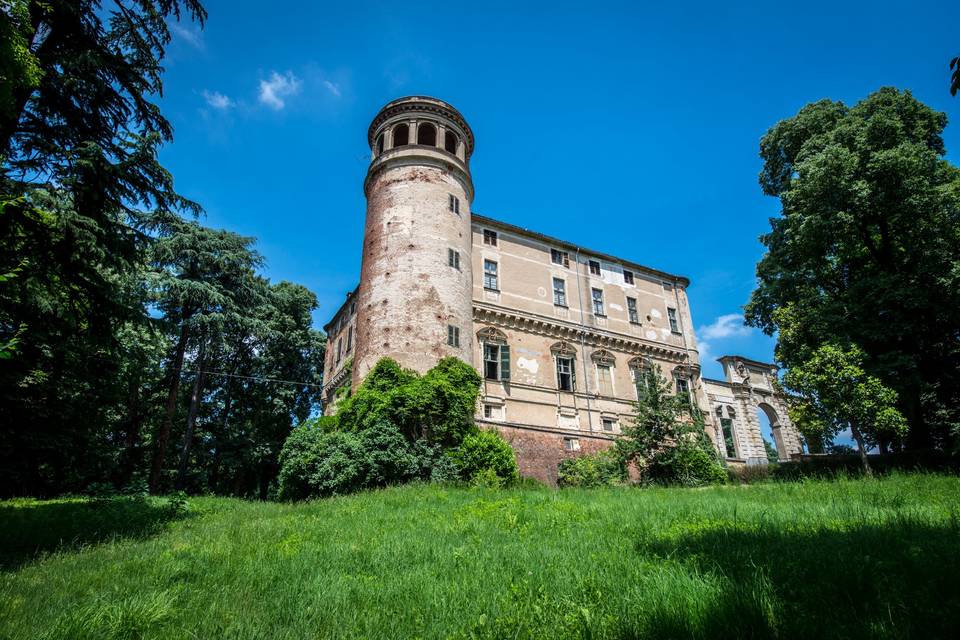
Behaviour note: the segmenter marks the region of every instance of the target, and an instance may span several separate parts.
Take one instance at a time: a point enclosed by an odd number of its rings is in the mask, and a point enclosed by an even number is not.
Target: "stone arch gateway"
[[[724,367],[725,380],[702,379],[712,409],[708,415],[713,421],[714,440],[717,444],[718,451],[734,464],[767,464],[769,461],[764,444],[759,411],[769,420],[776,449],[781,460],[787,460],[803,452],[802,438],[789,418],[785,398],[775,383],[778,368],[774,364],[755,361],[739,356],[724,356],[718,359]]]

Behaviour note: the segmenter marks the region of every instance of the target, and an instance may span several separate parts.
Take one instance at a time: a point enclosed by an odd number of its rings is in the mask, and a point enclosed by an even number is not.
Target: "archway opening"
[[[395,127],[393,131],[393,147],[397,147],[407,145],[409,142],[409,128],[407,124],[400,124]]]
[[[789,457],[784,444],[779,419],[776,412],[771,406],[761,402],[757,407],[757,415],[759,420],[761,436],[763,440],[769,462],[776,462],[780,460],[785,460]]]
[[[436,146],[436,141],[437,135],[436,128],[432,125],[428,123],[420,123],[417,128],[417,144],[425,146]]]
[[[449,130],[445,132],[444,141],[444,147],[446,151],[451,153],[455,155],[457,151],[458,141],[456,134]]]

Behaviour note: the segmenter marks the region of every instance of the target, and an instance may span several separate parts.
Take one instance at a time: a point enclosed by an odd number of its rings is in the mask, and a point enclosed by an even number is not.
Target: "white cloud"
[[[193,26],[189,28],[177,23],[173,23],[169,26],[174,33],[191,46],[197,49],[203,49],[204,47],[202,32],[199,27]]]
[[[696,332],[698,338],[697,343],[701,362],[706,362],[715,358],[717,354],[713,352],[714,341],[749,336],[753,328],[744,325],[744,317],[740,314],[726,314],[716,318],[714,322],[708,325],[700,327]]]
[[[283,76],[273,70],[269,79],[260,81],[259,96],[260,101],[275,110],[280,110],[284,108],[286,104],[284,98],[290,97],[299,93],[301,86],[301,81],[290,71],[286,72]]]
[[[341,98],[341,90],[339,85],[329,80],[324,80],[323,84],[332,95],[337,98]]]
[[[743,316],[740,314],[727,314],[718,317],[712,324],[700,328],[698,332],[704,340],[719,339],[731,337],[740,337],[750,335],[751,328],[745,325]]]
[[[236,106],[232,99],[227,96],[216,91],[209,91],[205,90],[201,93],[209,106],[219,110],[225,110]]]

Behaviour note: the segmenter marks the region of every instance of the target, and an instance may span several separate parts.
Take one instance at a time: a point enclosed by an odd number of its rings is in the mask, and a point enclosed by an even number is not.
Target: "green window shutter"
[[[576,383],[576,362],[574,358],[570,358],[571,380],[571,391],[576,391],[577,386]]]
[[[508,345],[500,345],[500,380],[510,381],[510,351]]]

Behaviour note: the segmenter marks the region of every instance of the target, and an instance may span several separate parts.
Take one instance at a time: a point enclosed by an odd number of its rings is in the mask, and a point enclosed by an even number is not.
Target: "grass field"
[[[297,505],[210,498],[192,499],[188,516],[177,516],[160,501],[101,504],[72,501],[0,503],[0,532],[4,567],[0,577],[0,637],[9,638],[484,638],[673,638],[771,637],[788,638],[960,637],[960,478],[903,475],[876,481],[847,480],[700,489],[480,490],[411,486]],[[69,543],[53,553],[62,538]]]

